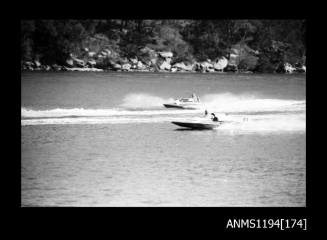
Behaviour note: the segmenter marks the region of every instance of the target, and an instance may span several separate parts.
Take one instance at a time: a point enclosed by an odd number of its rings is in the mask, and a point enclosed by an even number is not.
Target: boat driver
[[[218,117],[215,117],[217,116],[213,113],[211,113],[212,117],[212,119],[211,117],[212,121],[216,122],[220,121],[218,119]]]

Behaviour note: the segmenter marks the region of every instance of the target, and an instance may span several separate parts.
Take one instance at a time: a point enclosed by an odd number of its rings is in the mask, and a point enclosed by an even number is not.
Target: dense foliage
[[[25,61],[37,59],[45,64],[64,64],[71,52],[79,56],[86,47],[95,52],[99,51],[105,47],[109,49],[123,57],[132,57],[137,56],[142,58],[142,48],[146,47],[155,50],[174,52],[174,61],[181,61],[185,62],[202,61],[209,59],[214,60],[223,56],[228,58],[234,50],[240,56],[236,63],[241,68],[265,72],[277,71],[280,65],[286,62],[293,64],[299,63],[304,64],[306,52],[306,24],[305,20],[224,20],[113,20],[96,20],[22,20],[21,25],[21,44],[22,60]]]

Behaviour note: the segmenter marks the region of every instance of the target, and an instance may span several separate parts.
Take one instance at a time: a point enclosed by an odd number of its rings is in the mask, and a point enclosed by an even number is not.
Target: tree
[[[213,60],[222,56],[227,56],[233,47],[238,44],[243,48],[247,46],[255,50],[254,56],[241,59],[242,65],[247,68],[254,65],[254,58],[259,57],[258,63],[262,69],[273,69],[275,65],[280,65],[286,62],[293,63],[304,62],[306,51],[306,21],[301,19],[289,20],[274,20],[266,19],[262,20],[250,19],[220,19],[216,20],[208,19],[204,20],[160,19],[154,20],[132,19],[87,19],[83,20],[21,20],[21,46],[22,60],[40,59],[42,63],[47,64],[55,63],[64,64],[70,53],[80,56],[84,53],[80,50],[90,44],[96,44],[95,51],[105,48],[113,49],[124,57],[132,57],[140,54],[139,50],[147,46],[158,51],[171,51],[175,54],[173,61],[201,61],[209,59]],[[103,41],[94,36],[103,36],[107,40]]]
[[[21,48],[22,60],[31,60],[33,59],[34,49],[33,34],[35,30],[35,21],[33,20],[23,20],[21,23]]]

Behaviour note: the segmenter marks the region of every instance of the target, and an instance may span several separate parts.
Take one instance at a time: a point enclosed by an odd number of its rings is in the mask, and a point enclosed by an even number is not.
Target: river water
[[[130,73],[31,72],[22,74],[21,83],[21,206],[216,206],[220,207],[239,206],[306,206],[306,80],[305,75],[165,73]],[[184,129],[172,124],[171,121],[191,119],[204,119],[204,109],[217,114],[220,120],[227,121],[217,129],[201,131]],[[197,93],[205,108],[191,110],[167,109],[161,104],[170,102],[175,98],[188,96],[193,92]]]

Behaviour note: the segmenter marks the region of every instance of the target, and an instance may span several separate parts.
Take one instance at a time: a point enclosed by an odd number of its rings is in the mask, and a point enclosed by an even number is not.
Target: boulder
[[[74,64],[75,65],[79,67],[85,67],[86,64],[85,64],[84,60],[79,59],[77,58],[73,58]]]
[[[178,63],[176,63],[172,66],[178,70],[183,69],[186,67],[184,63],[182,62]]]
[[[214,69],[212,64],[206,61],[200,63],[200,68],[202,72],[208,72],[214,70]]]
[[[32,70],[30,71],[34,70],[33,66],[34,66],[33,62],[29,61],[24,61],[22,66],[23,70]]]
[[[67,65],[71,67],[75,66],[74,65],[73,59],[67,59],[66,62]]]
[[[169,63],[165,61],[160,65],[159,69],[160,68],[162,70],[170,70],[171,68],[171,67],[170,63]]]
[[[152,65],[156,65],[157,61],[157,58],[151,58],[150,63],[150,67]]]
[[[284,66],[285,72],[288,73],[292,73],[297,69],[294,67],[290,64],[289,63],[285,63]]]
[[[94,68],[84,68],[75,67],[71,68],[67,68],[68,71],[72,71],[87,72],[98,72],[103,71],[102,69]]]
[[[89,71],[98,72],[102,72],[103,70],[104,69],[93,68],[89,68],[88,67]]]
[[[140,61],[138,61],[137,64],[137,66],[136,66],[138,70],[143,70],[147,67]]]
[[[306,72],[306,68],[303,64],[299,63],[297,63],[293,66],[296,70],[295,71],[299,73],[305,73]]]
[[[306,74],[306,66],[304,64],[302,67],[302,69]]]
[[[173,53],[171,52],[158,52],[159,56],[163,57],[164,58],[172,58],[173,57]]]
[[[179,71],[192,71],[194,67],[194,65],[185,65],[185,63],[183,62],[178,62],[180,63],[176,63],[172,66],[175,68]]]
[[[131,67],[131,64],[127,63],[126,63],[122,65],[122,70],[129,71]]]
[[[91,57],[93,57],[97,54],[94,52],[88,52],[88,56]]]
[[[223,71],[223,69],[227,67],[228,63],[228,60],[224,57],[219,59],[213,64],[213,67],[214,69],[219,71]]]
[[[41,67],[41,63],[37,60],[35,60],[34,63],[35,67],[37,67],[37,68]]]

